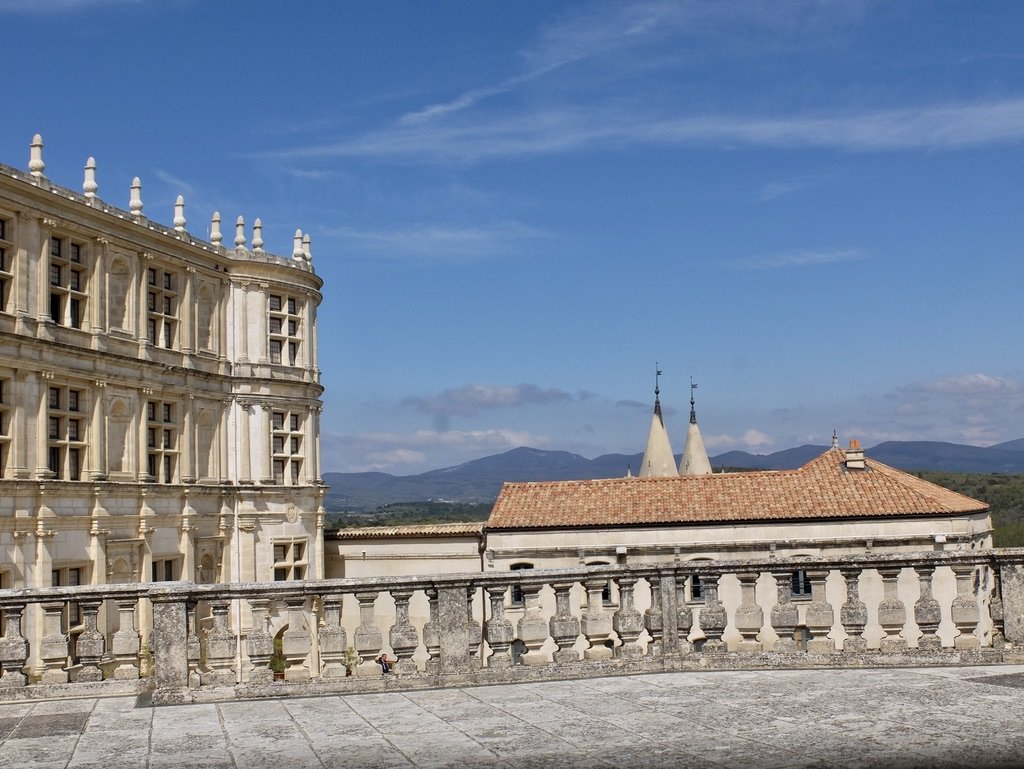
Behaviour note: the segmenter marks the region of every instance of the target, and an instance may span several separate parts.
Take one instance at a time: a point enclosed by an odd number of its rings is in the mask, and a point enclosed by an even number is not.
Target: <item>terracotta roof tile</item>
[[[486,525],[489,530],[505,529],[645,525],[734,521],[792,520],[970,513],[987,511],[988,505],[867,458],[865,469],[846,469],[844,451],[830,450],[796,470],[746,472],[660,478],[622,478],[599,480],[504,484]]]

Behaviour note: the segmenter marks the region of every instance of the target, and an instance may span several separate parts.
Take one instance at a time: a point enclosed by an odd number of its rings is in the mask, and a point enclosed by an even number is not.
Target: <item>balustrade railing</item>
[[[0,698],[54,696],[88,687],[151,688],[159,702],[323,691],[413,687],[596,675],[623,670],[679,670],[693,667],[850,666],[1002,661],[1024,648],[1024,549],[751,561],[708,561],[606,566],[561,570],[524,570],[442,576],[209,585],[171,583],[0,591]],[[383,653],[392,662],[386,675],[376,660]],[[77,624],[69,629],[72,606]],[[153,622],[140,628],[143,615]]]

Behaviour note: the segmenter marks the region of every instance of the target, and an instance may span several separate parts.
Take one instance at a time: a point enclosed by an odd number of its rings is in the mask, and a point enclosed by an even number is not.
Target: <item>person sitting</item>
[[[381,653],[377,659],[375,660],[382,670],[382,674],[387,674],[391,672],[391,668],[398,660],[388,660],[386,653]]]

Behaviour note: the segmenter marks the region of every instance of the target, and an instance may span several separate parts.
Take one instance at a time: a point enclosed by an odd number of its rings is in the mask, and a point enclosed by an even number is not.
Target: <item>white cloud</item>
[[[787,267],[801,267],[861,260],[869,258],[866,253],[858,249],[838,249],[836,250],[807,250],[776,253],[733,260],[729,262],[732,266],[760,269]]]
[[[421,396],[410,396],[402,400],[402,405],[411,406],[423,413],[433,415],[435,429],[440,432],[448,431],[452,416],[474,416],[485,410],[557,403],[572,400],[572,395],[557,388],[542,388],[534,384],[525,383],[513,386],[486,384],[468,384],[458,388],[444,390],[436,394]]]
[[[719,452],[730,450],[751,450],[762,449],[773,445],[776,441],[768,435],[756,429],[748,429],[740,436],[725,434],[703,436],[705,444],[709,449],[714,449]]]
[[[339,239],[351,248],[364,250],[395,258],[412,256],[441,258],[482,257],[509,252],[514,244],[529,240],[553,237],[547,232],[516,222],[503,222],[488,226],[464,227],[436,225],[401,228],[390,230],[361,230],[349,227],[330,228],[324,231],[323,235]]]

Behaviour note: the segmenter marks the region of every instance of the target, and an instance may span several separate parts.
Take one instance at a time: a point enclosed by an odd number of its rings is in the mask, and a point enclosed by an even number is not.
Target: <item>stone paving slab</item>
[[[722,767],[755,769],[932,769],[1024,767],[1024,664],[985,667],[845,670],[685,672],[454,689],[342,695],[158,707],[140,706],[136,697],[89,698],[0,704],[0,767],[142,769],[283,767],[366,767],[370,769],[560,769]]]

